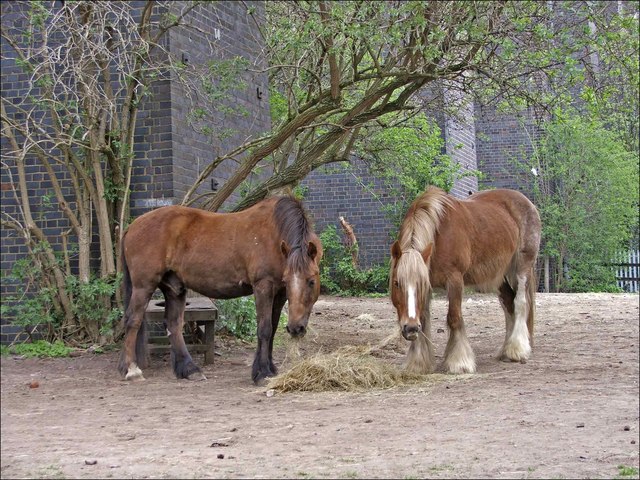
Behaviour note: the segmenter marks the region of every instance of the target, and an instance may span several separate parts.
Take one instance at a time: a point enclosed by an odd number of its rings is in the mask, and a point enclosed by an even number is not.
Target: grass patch
[[[62,341],[58,341],[51,343],[43,340],[39,340],[32,343],[23,343],[14,345],[9,347],[3,348],[2,354],[14,354],[26,357],[67,357],[73,349],[66,346]]]
[[[455,468],[451,465],[447,464],[442,464],[440,465],[436,465],[428,469],[433,472],[438,472],[453,471]]]
[[[639,472],[638,468],[622,465],[618,465],[618,476],[622,478],[638,476]]]

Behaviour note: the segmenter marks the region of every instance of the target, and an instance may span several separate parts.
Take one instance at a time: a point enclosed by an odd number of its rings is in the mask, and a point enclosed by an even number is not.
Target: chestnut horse
[[[411,341],[406,362],[407,370],[428,374],[434,370],[434,348],[431,340],[430,304],[432,288],[446,288],[448,300],[447,322],[449,331],[443,366],[450,373],[474,373],[476,369],[475,358],[467,337],[461,312],[461,305],[464,285],[474,286],[481,291],[498,290],[506,321],[506,337],[500,355],[503,360],[525,363],[530,356],[533,339],[536,283],[535,266],[541,235],[541,221],[536,207],[522,194],[514,190],[501,189],[479,192],[463,200],[459,200],[432,186],[412,203],[402,223],[398,239],[391,248],[390,294],[404,338]]]
[[[205,379],[187,350],[182,334],[187,288],[209,297],[223,300],[254,294],[257,317],[257,349],[252,370],[253,381],[257,384],[278,372],[272,360],[273,340],[284,303],[289,301],[287,330],[292,337],[304,336],[311,310],[320,292],[319,263],[322,257],[322,245],[311,226],[301,203],[290,197],[271,197],[239,213],[214,213],[182,206],[167,206],[149,212],[136,219],[126,231],[122,241],[122,254],[126,311],[123,318],[125,329],[124,344],[119,363],[119,370],[127,380],[144,379],[140,367],[145,368],[148,363],[144,316],[149,300],[158,287],[165,297],[165,320],[171,345],[171,361],[176,378]]]

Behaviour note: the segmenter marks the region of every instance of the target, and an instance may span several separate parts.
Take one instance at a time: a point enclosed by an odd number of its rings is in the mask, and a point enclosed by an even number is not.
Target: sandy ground
[[[534,357],[526,364],[502,363],[495,358],[505,334],[502,312],[495,296],[475,294],[466,297],[463,312],[478,365],[477,375],[436,375],[428,382],[416,386],[354,393],[306,393],[266,395],[267,389],[253,386],[249,378],[254,346],[218,338],[216,363],[203,369],[209,380],[197,383],[173,378],[166,356],[155,356],[143,382],[133,384],[122,381],[116,370],[117,352],[60,359],[1,358],[1,478],[543,478],[639,478],[639,369],[638,342],[639,296],[627,294],[539,294]],[[322,297],[317,302],[302,353],[330,352],[343,345],[377,344],[395,330],[395,315],[388,299]],[[446,303],[440,295],[433,303],[433,335],[440,361],[446,342]],[[285,336],[277,336],[276,364],[287,364]],[[404,355],[391,352],[386,361],[399,363]],[[30,388],[31,381],[38,381],[38,388]]]

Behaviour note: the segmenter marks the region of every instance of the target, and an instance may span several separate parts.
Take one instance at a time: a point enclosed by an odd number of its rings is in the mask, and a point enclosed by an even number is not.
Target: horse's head
[[[323,255],[322,245],[319,239],[315,238],[296,247],[290,248],[284,240],[280,246],[286,259],[284,278],[286,286],[288,305],[288,322],[286,328],[292,337],[300,337],[305,335],[310,312],[320,293],[320,284],[319,263]]]
[[[390,291],[392,302],[397,311],[399,323],[403,337],[407,340],[415,340],[422,327],[421,320],[426,301],[430,288],[428,261],[432,251],[433,244],[431,243],[421,252],[414,249],[403,251],[397,241],[392,245],[391,252]]]

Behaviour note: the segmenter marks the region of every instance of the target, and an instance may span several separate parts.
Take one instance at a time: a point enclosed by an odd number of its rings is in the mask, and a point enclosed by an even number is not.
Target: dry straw
[[[360,391],[397,387],[425,382],[428,376],[408,372],[389,362],[375,357],[396,336],[391,336],[379,345],[374,347],[364,346],[344,346],[330,353],[319,353],[304,359],[300,358],[295,346],[289,346],[287,358],[294,357],[292,367],[287,371],[271,379],[267,387],[280,392]]]

